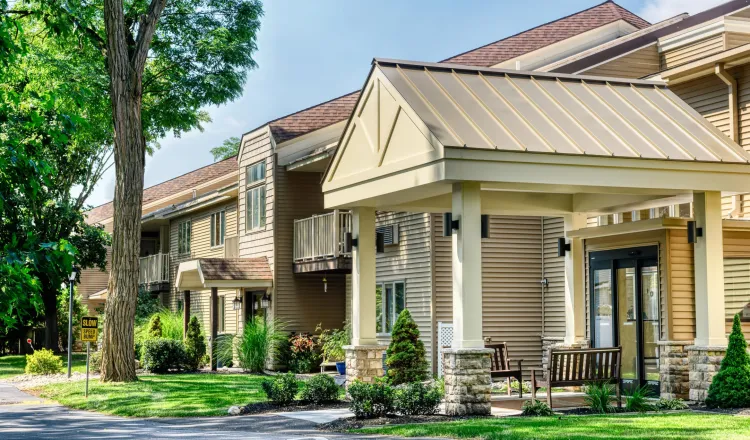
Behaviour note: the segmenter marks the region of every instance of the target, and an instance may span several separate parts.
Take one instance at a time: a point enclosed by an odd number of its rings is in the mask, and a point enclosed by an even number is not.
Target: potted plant
[[[341,375],[346,374],[345,363],[345,353],[343,347],[350,343],[351,335],[351,328],[347,322],[342,329],[334,329],[333,331],[325,330],[321,330],[320,324],[317,330],[320,331],[320,344],[324,362],[335,362],[337,371]]]

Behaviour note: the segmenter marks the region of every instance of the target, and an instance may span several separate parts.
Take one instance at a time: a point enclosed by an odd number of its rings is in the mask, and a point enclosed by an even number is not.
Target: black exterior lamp
[[[697,237],[703,237],[703,228],[699,227],[696,227],[696,221],[687,221],[687,233],[688,243],[693,244],[697,243]]]
[[[242,304],[242,299],[240,296],[236,296],[233,300],[232,302],[233,308],[234,311],[238,311],[241,310]]]
[[[564,237],[560,237],[559,239],[558,237],[558,254],[557,252],[558,257],[564,257],[566,254],[566,252],[571,250],[571,246],[568,242],[567,244]]]
[[[444,228],[443,236],[449,237],[454,233],[452,232],[460,229],[460,220],[453,220],[451,212],[444,213],[443,229]],[[481,215],[481,238],[489,238],[490,236],[489,230],[490,222],[490,215]]]

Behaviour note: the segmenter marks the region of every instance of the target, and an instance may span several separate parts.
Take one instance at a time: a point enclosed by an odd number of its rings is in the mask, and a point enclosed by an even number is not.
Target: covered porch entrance
[[[444,353],[447,411],[452,414],[488,414],[490,410],[489,350],[484,349],[482,313],[482,214],[564,217],[566,235],[585,226],[589,216],[652,208],[693,201],[696,221],[703,234],[695,244],[696,345],[725,345],[723,293],[721,217],[721,193],[750,191],[750,156],[658,82],[525,72],[377,59],[324,178],[325,209],[351,209],[352,215],[352,343],[347,352],[347,374],[354,379],[370,380],[383,372],[374,361],[385,348],[376,346],[375,211],[452,213],[448,231],[452,240],[452,299],[453,343]],[[558,244],[564,260],[565,345],[586,345],[585,256],[582,238],[572,235]]]

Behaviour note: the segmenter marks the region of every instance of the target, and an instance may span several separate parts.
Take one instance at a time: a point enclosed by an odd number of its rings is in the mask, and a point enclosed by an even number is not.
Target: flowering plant
[[[318,345],[311,335],[306,333],[301,333],[290,336],[289,340],[290,358],[288,367],[292,372],[299,373],[309,373],[314,371],[320,364],[320,356],[318,352]]]

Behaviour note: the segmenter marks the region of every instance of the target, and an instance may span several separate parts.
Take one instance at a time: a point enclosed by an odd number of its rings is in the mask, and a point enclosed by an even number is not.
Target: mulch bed
[[[733,408],[729,409],[715,408],[709,408],[704,405],[690,405],[690,409],[694,411],[705,412],[719,414],[733,415],[746,416],[750,416],[750,408]]]
[[[344,401],[339,401],[322,404],[316,404],[308,402],[298,401],[289,405],[279,405],[269,402],[264,402],[252,403],[240,408],[242,414],[258,414],[276,412],[311,411],[318,410],[331,409],[348,408],[349,403]]]
[[[437,415],[405,416],[392,416],[370,419],[357,419],[353,418],[339,419],[335,421],[319,425],[318,430],[336,432],[345,432],[349,430],[377,426],[425,423],[447,422],[481,418],[493,418],[493,416],[450,416],[435,414]]]

